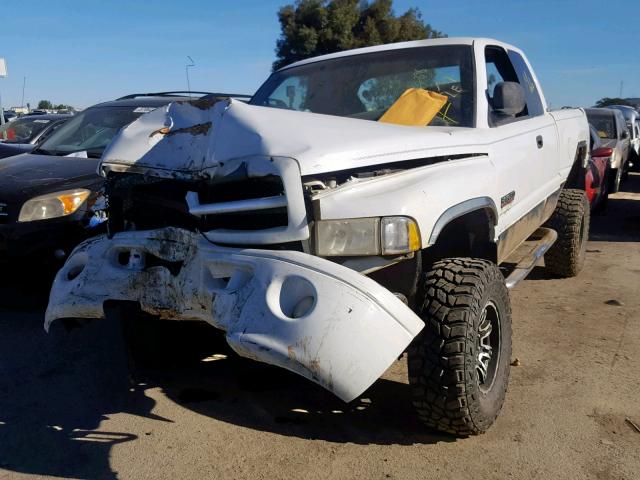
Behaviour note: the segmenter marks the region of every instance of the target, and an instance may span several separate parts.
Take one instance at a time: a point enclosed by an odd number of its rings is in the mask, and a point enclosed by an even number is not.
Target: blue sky
[[[42,98],[83,107],[133,92],[186,89],[184,65],[189,54],[197,65],[190,70],[192,90],[252,93],[269,74],[279,29],[276,12],[288,0],[181,0],[128,1],[122,0],[23,0],[11,2],[5,0],[0,10],[0,56],[7,59],[9,77],[0,81],[0,92],[5,107],[20,104],[23,76],[27,76],[25,100],[33,105]],[[589,105],[602,96],[617,96],[623,80],[623,96],[640,96],[640,0],[549,0],[473,1],[394,0],[396,14],[414,6],[421,10],[425,20],[451,36],[483,36],[496,38],[516,45],[526,52],[539,77],[548,100],[554,108],[564,105]]]

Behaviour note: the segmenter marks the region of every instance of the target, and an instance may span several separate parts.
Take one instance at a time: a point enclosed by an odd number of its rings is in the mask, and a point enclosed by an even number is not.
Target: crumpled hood
[[[122,130],[114,139],[103,155],[103,165],[109,167],[115,165],[132,166],[164,176],[194,176],[213,177],[221,165],[232,159],[255,156],[278,156],[295,158],[299,163],[302,175],[323,173],[403,160],[444,155],[478,153],[478,136],[475,129],[440,127],[409,127],[335,116],[249,105],[239,101],[230,99],[213,103],[204,101],[171,103],[142,116]]]

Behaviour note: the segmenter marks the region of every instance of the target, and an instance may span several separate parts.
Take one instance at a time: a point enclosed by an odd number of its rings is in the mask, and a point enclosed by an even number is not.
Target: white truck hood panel
[[[303,176],[409,159],[447,155],[478,153],[479,137],[475,129],[439,127],[410,127],[387,124],[371,121],[250,105],[231,99],[215,103],[199,102],[175,102],[144,115],[124,128],[114,139],[103,155],[103,165],[133,166],[165,175],[172,171],[171,176],[215,176],[220,165],[232,159],[253,156],[280,156],[296,158]]]

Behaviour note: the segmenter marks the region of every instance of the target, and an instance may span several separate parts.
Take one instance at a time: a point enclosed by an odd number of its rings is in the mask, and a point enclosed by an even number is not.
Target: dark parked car
[[[93,106],[72,117],[32,152],[0,159],[0,260],[11,260],[35,255],[43,259],[63,259],[79,241],[99,232],[106,218],[103,210],[104,198],[102,194],[104,179],[97,174],[97,169],[102,153],[119,130],[143,114],[174,101],[190,101],[181,91],[150,94],[136,94]],[[231,95],[192,92],[194,99],[208,97],[223,97]]]
[[[26,116],[22,117],[0,126],[0,158],[3,158],[31,151],[35,148],[37,144],[42,142],[69,119],[73,117],[69,115],[51,115]]]

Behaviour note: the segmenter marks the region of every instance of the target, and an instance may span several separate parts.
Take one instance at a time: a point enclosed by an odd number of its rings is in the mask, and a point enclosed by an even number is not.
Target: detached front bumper
[[[144,311],[166,318],[182,320],[203,320],[225,331],[228,343],[240,355],[291,370],[323,386],[345,401],[354,399],[373,383],[403,351],[424,326],[423,322],[392,293],[374,281],[354,271],[324,259],[298,252],[227,248],[212,244],[200,235],[176,228],[166,228],[157,230],[119,233],[110,239],[103,235],[80,244],[57,275],[53,285],[45,320],[45,330],[58,318],[104,318],[104,301],[136,301]]]

